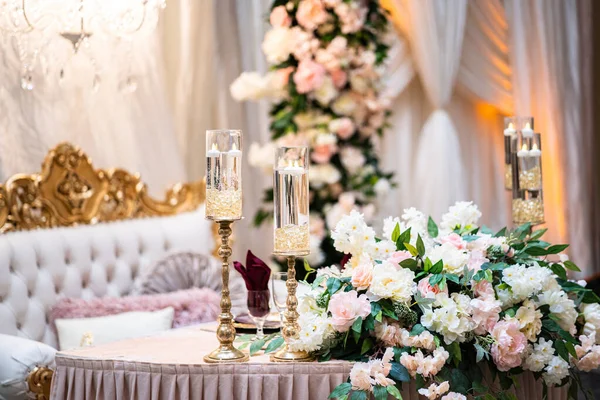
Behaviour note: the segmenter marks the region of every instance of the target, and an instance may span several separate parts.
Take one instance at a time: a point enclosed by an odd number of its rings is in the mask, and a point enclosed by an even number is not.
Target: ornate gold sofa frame
[[[42,171],[38,174],[21,174],[13,176],[4,185],[0,185],[0,233],[14,231],[98,223],[150,216],[168,216],[196,209],[205,200],[205,183],[201,182],[177,184],[168,190],[164,200],[157,200],[149,196],[147,186],[140,180],[140,176],[121,169],[94,169],[88,156],[80,149],[68,143],[61,143],[49,152],[42,165]],[[28,388],[38,400],[49,400],[53,370],[43,367],[36,367],[29,375],[27,379]]]

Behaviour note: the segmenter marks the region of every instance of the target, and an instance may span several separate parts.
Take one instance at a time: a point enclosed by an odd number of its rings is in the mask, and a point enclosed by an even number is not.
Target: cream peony
[[[343,166],[347,169],[350,174],[355,174],[365,165],[366,159],[362,152],[359,148],[351,146],[346,146],[341,149],[340,154],[341,161]]]
[[[325,23],[329,16],[320,0],[301,0],[298,6],[298,9],[296,14],[296,18],[301,26],[310,31],[314,30],[321,24]]]
[[[371,313],[371,305],[366,295],[360,295],[354,290],[347,292],[339,292],[331,296],[328,306],[328,310],[332,315],[331,319],[333,327],[339,332],[346,332],[352,325],[358,317],[366,318]]]
[[[275,27],[289,27],[292,21],[285,7],[286,6],[276,6],[271,12],[269,20],[270,24]]]
[[[337,96],[338,92],[335,86],[331,77],[326,76],[323,81],[320,87],[313,92],[314,98],[323,106],[328,106],[331,101]]]
[[[266,33],[262,45],[262,49],[269,63],[273,64],[277,64],[287,60],[290,55],[290,53],[295,46],[295,42],[296,38],[293,31],[285,27],[275,27]]]
[[[409,302],[416,291],[416,285],[414,282],[415,275],[413,271],[405,268],[398,268],[393,264],[389,262],[384,262],[375,266],[373,272],[373,279],[368,294],[373,299],[387,298],[399,302],[405,303]]]
[[[331,107],[333,111],[337,114],[341,116],[351,116],[357,108],[357,104],[355,100],[355,96],[349,92],[344,92],[334,101]]]

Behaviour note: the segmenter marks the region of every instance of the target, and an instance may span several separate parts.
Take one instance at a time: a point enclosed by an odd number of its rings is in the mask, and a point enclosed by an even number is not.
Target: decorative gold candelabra
[[[307,147],[281,147],[276,150],[274,174],[274,237],[274,255],[285,256],[287,260],[288,273],[286,285],[288,294],[286,304],[285,321],[282,331],[286,346],[271,356],[271,361],[278,362],[295,362],[310,361],[314,359],[308,352],[293,350],[293,341],[299,337],[300,329],[298,319],[296,291],[298,285],[295,268],[296,257],[309,255],[310,251],[309,233],[308,178],[308,167],[309,163]]]
[[[237,349],[232,345],[235,339],[236,331],[233,322],[233,316],[231,313],[231,302],[229,288],[229,258],[232,253],[229,243],[229,238],[232,233],[231,225],[234,221],[218,221],[219,227],[219,235],[221,239],[221,244],[219,250],[219,255],[222,259],[222,286],[220,306],[221,306],[221,313],[218,318],[219,324],[217,330],[217,337],[220,343],[219,347],[209,354],[204,357],[205,361],[210,363],[229,362],[242,362],[248,360],[248,355]]]
[[[315,359],[310,354],[304,351],[296,351],[291,348],[290,344],[294,339],[298,338],[300,328],[297,321],[299,316],[297,309],[298,302],[296,296],[296,290],[298,283],[295,277],[296,273],[295,266],[296,260],[296,256],[291,255],[287,257],[288,275],[286,283],[288,294],[286,303],[287,307],[285,314],[285,323],[282,329],[283,336],[285,340],[285,344],[283,348],[275,353],[271,357],[271,361],[276,362],[299,362],[312,361]]]
[[[212,363],[241,362],[248,360],[248,355],[237,349],[233,345],[236,333],[231,312],[231,302],[229,288],[229,259],[232,253],[229,243],[229,238],[232,233],[231,227],[234,221],[242,218],[242,197],[241,160],[242,156],[241,147],[241,131],[235,130],[216,130],[207,132],[206,143],[207,174],[206,179],[207,184],[206,209],[206,218],[214,221],[218,224],[221,243],[218,253],[222,260],[222,270],[221,313],[218,319],[217,337],[220,344],[218,348],[204,357],[205,362]]]

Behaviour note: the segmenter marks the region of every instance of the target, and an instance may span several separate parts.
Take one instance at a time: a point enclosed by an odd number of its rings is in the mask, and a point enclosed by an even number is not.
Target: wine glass
[[[269,301],[270,297],[270,293],[268,289],[264,290],[249,290],[248,293],[247,302],[249,314],[256,325],[257,329],[256,339],[263,339],[264,337],[263,327],[270,310]]]
[[[273,272],[271,275],[272,292],[273,296],[273,301],[280,315],[281,325],[282,329],[285,323],[284,316],[285,312],[287,309],[287,288],[286,284],[288,273],[286,272]]]

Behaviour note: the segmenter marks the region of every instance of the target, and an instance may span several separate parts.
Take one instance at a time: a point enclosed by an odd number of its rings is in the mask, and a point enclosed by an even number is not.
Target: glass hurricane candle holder
[[[309,161],[307,147],[281,147],[276,150],[274,174],[274,254],[282,256],[301,256],[308,255],[310,250],[309,229],[309,194],[308,171]]]
[[[242,132],[238,130],[207,130],[206,135],[206,158],[207,162],[206,175],[206,218],[217,221],[232,221],[242,219]]]
[[[511,153],[512,138],[516,135],[517,131],[518,123],[518,118],[514,116],[509,117],[504,117],[504,132],[503,130],[504,137],[505,159],[504,169],[505,185],[505,190],[512,190],[512,176]]]
[[[512,144],[513,192],[512,208],[513,222],[518,225],[529,222],[535,225],[544,223],[545,218],[544,213],[541,151],[541,137],[539,133],[525,133],[519,132],[513,140]]]

